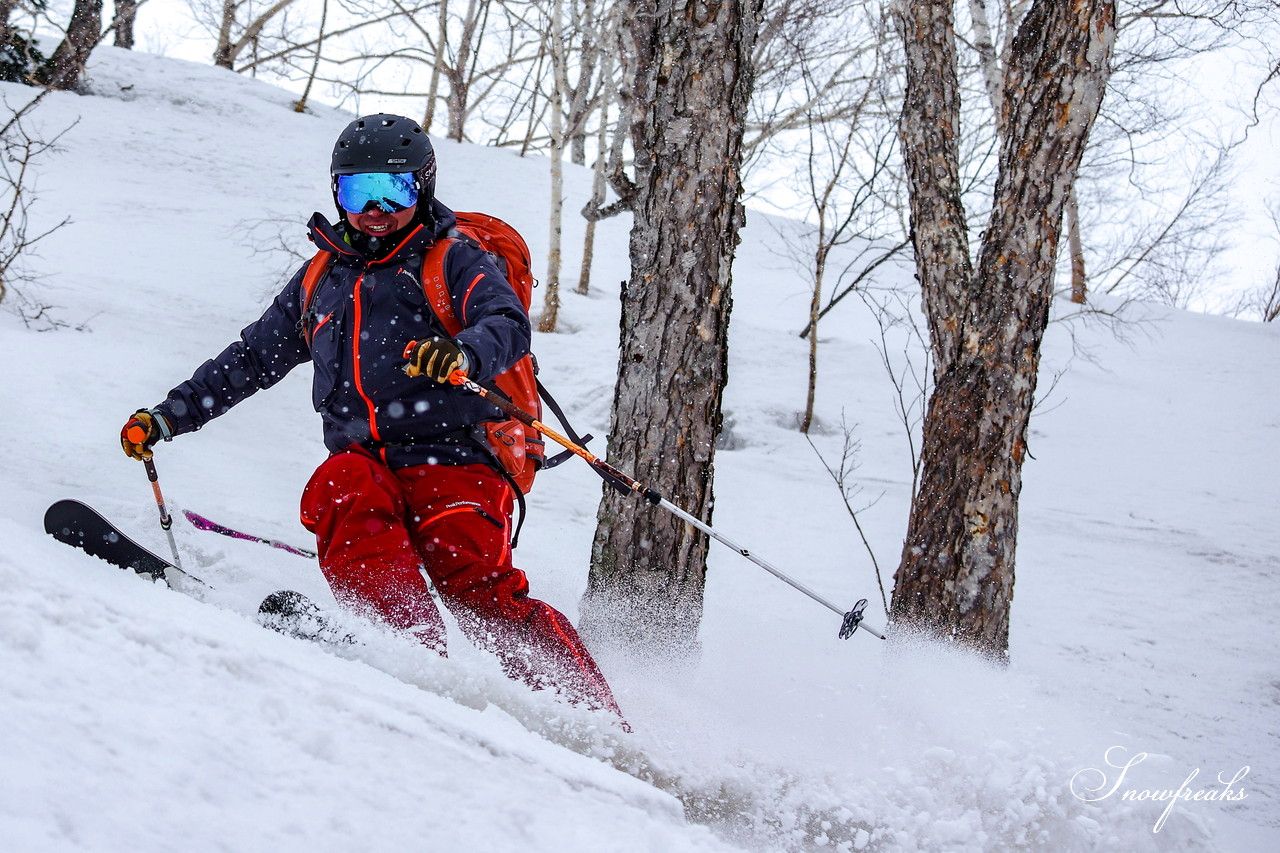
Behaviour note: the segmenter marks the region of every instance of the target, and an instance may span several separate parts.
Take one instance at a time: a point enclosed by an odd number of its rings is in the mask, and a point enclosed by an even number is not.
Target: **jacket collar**
[[[396,236],[396,243],[387,246],[382,254],[372,257],[356,249],[351,243],[346,223],[332,224],[319,212],[314,213],[308,224],[311,239],[318,249],[333,253],[346,262],[358,266],[379,266],[398,262],[408,255],[421,254],[435,241],[448,235],[456,227],[456,218],[453,212],[433,198],[429,216],[416,219],[411,227],[403,233]]]

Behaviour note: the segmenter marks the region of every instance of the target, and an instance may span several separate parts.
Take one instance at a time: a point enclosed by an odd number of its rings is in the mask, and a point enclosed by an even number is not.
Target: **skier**
[[[484,440],[483,422],[502,419],[495,407],[447,380],[456,369],[484,383],[505,370],[529,351],[531,330],[526,310],[489,255],[465,240],[449,246],[442,268],[455,315],[465,328],[451,339],[427,302],[420,277],[427,248],[450,233],[456,216],[435,198],[437,160],[427,134],[409,118],[381,113],[355,120],[341,133],[334,147],[330,172],[339,221],[335,227],[317,212],[309,223],[312,241],[335,257],[307,299],[303,293],[304,265],[260,318],[242,331],[241,337],[170,392],[162,403],[131,415],[120,436],[126,455],[147,459],[155,442],[195,431],[255,392],[276,384],[294,367],[310,359],[314,367],[313,399],[331,456],[313,474],[301,498],[301,522],[317,536],[320,566],[337,600],[416,636],[423,644],[445,654],[445,625],[430,595],[425,572],[472,641],[496,654],[508,675],[538,688],[554,687],[574,703],[620,713],[610,688],[568,619],[550,605],[529,597],[527,579],[511,559],[512,489]]]

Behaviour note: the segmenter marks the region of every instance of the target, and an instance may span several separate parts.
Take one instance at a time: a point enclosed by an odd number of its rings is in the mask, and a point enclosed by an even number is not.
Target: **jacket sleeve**
[[[174,435],[195,431],[261,389],[268,388],[280,381],[292,368],[309,359],[309,349],[301,333],[301,308],[299,304],[304,265],[258,320],[243,329],[239,340],[232,343],[217,356],[198,367],[192,377],[172,390],[164,401],[154,408],[169,421]]]
[[[531,325],[527,311],[504,276],[487,253],[464,241],[458,241],[452,245],[445,259],[445,275],[450,287],[455,315],[463,327],[456,340],[463,345],[472,361],[471,374],[480,381],[488,381],[509,368],[530,351],[531,339]]]

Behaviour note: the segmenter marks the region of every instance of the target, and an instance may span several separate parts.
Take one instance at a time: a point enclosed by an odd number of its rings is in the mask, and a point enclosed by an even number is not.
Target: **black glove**
[[[424,342],[411,341],[406,348],[404,357],[408,359],[403,371],[412,378],[423,374],[438,383],[446,384],[455,371],[461,370],[465,373],[469,366],[466,354],[454,340],[447,338],[434,337]]]
[[[149,459],[153,455],[150,448],[165,436],[167,424],[161,425],[160,416],[143,409],[133,414],[121,430],[121,443],[125,453],[131,458],[138,460]]]

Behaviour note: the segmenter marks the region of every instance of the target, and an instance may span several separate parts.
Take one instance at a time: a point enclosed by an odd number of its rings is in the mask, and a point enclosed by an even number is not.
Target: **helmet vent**
[[[330,168],[331,174],[354,174],[369,171],[416,172],[434,163],[434,152],[428,135],[415,120],[396,115],[380,114],[359,118],[351,122],[335,142]]]

